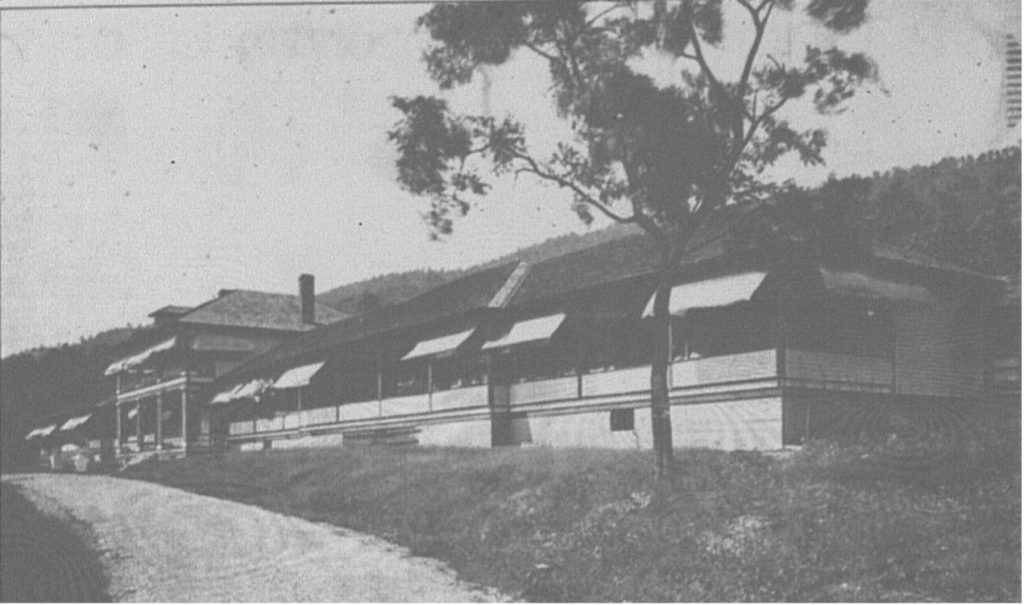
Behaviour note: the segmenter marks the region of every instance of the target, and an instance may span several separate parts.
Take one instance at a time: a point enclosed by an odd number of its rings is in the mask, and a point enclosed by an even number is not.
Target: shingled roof
[[[310,331],[316,326],[302,323],[300,298],[292,295],[246,290],[227,290],[218,297],[193,309],[178,320],[183,323],[296,331]],[[316,305],[315,319],[318,324],[330,324],[345,319],[347,315],[323,305]]]

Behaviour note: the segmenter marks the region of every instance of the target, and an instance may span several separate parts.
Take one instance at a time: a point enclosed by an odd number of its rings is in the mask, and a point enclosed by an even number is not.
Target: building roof
[[[468,314],[486,312],[487,307],[511,280],[517,281],[503,306],[515,308],[530,306],[602,286],[650,277],[657,272],[659,259],[654,243],[645,233],[639,233],[602,243],[589,248],[544,260],[527,266],[514,262],[476,272],[430,290],[410,300],[326,326],[287,342],[245,364],[226,376],[226,380],[245,378],[289,360],[305,360],[342,345],[373,336],[457,318],[472,319]],[[751,264],[766,264],[765,254],[740,255],[744,250],[757,252],[751,247],[740,246],[724,229],[709,228],[698,232],[693,238],[680,264],[681,271],[696,270],[742,256]],[[882,244],[872,246],[871,260],[880,260],[905,270],[921,269],[971,278],[994,279],[923,256]]]
[[[193,309],[191,307],[176,305],[167,305],[150,313],[149,316],[152,317],[160,315],[165,316],[180,316],[188,313]]]
[[[463,317],[470,313],[484,311],[515,270],[519,263],[511,262],[499,266],[479,271],[439,286],[409,300],[335,323],[286,342],[265,354],[249,361],[230,373],[225,379],[229,380],[236,376],[247,376],[274,365],[280,361],[327,350],[345,343],[356,341],[367,337],[456,317]]]
[[[218,297],[196,307],[178,319],[183,323],[296,331],[308,331],[317,326],[302,323],[301,314],[301,302],[298,296],[247,290],[226,290]],[[327,306],[317,304],[315,310],[315,318],[318,324],[330,324],[344,319],[348,316]]]
[[[654,274],[658,269],[659,256],[652,238],[645,233],[637,233],[581,250],[542,261],[533,265],[512,300],[511,305],[520,305],[542,299],[546,299],[596,286]],[[728,238],[713,229],[706,229],[699,232],[692,238],[688,253],[681,260],[681,266],[691,266],[724,256]]]

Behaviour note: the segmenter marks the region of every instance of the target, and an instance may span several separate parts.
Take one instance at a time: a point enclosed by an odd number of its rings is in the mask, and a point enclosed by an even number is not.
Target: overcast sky
[[[505,183],[461,224],[448,242],[431,242],[419,214],[425,204],[402,192],[394,182],[393,153],[384,132],[398,118],[387,97],[434,92],[418,58],[427,40],[414,32],[414,21],[426,5],[29,11],[0,13],[0,348],[5,355],[33,346],[63,342],[128,323],[144,323],[149,312],[166,304],[196,305],[228,287],[293,293],[300,272],[316,274],[318,291],[393,270],[464,267],[574,229],[582,230],[563,193],[525,180]],[[868,50],[879,65],[884,89],[860,96],[846,113],[829,121],[828,167],[810,172],[785,165],[780,174],[812,184],[829,174],[866,173],[1004,146],[1007,141],[1000,105],[1001,67],[1000,42],[1008,12],[1006,1],[872,0],[869,26],[837,41],[843,48]],[[491,73],[490,111],[520,115],[539,144],[549,143],[560,131],[547,97],[542,65],[523,59]],[[798,26],[776,28],[769,43],[778,53],[828,41]],[[485,102],[481,86],[457,92],[452,102],[464,110],[479,111]],[[676,66],[658,63],[651,72],[675,73]],[[795,113],[790,118],[809,125],[808,117]]]

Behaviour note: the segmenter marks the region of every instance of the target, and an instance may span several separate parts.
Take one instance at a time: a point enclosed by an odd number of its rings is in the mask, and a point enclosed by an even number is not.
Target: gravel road
[[[451,570],[434,560],[411,557],[405,550],[382,540],[331,526],[277,514],[256,507],[193,494],[158,485],[110,477],[41,474],[4,476],[2,480],[19,486],[22,493],[44,512],[79,520],[90,527],[110,577],[110,593],[116,601],[149,602],[292,602],[296,601],[319,602],[485,602],[505,600],[500,594],[458,581]]]

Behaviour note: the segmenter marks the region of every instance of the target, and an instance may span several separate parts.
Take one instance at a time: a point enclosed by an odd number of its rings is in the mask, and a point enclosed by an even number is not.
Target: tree
[[[391,99],[403,116],[387,134],[398,150],[398,180],[407,191],[432,201],[427,218],[438,236],[451,233],[454,221],[489,192],[492,178],[508,174],[527,175],[572,191],[575,211],[588,223],[597,212],[618,223],[636,223],[656,241],[660,268],[653,315],[659,335],[651,371],[652,427],[658,472],[662,475],[673,457],[667,376],[670,354],[669,301],[673,275],[693,233],[713,216],[769,202],[779,186],[765,180],[763,172],[785,154],[794,153],[806,164],[820,164],[827,135],[820,129],[799,131],[779,116],[779,110],[795,99],[808,96],[819,113],[836,113],[861,85],[874,79],[876,68],[865,55],[808,46],[802,61],[790,65],[762,51],[763,38],[775,11],[795,9],[793,0],[730,0],[749,22],[751,38],[743,43],[742,68],[731,79],[711,68],[710,53],[725,51],[726,0],[695,0],[585,4],[557,1],[545,2],[475,2],[436,5],[417,21],[434,39],[424,56],[427,72],[442,90],[470,82],[475,74],[514,59],[518,53],[532,53],[546,61],[555,108],[574,133],[545,158],[527,142],[524,126],[513,118],[455,114],[443,99],[430,96]],[[867,0],[811,0],[803,8],[817,24],[840,34],[864,22]],[[671,57],[682,65],[677,85],[661,86],[635,66],[652,52]]]

